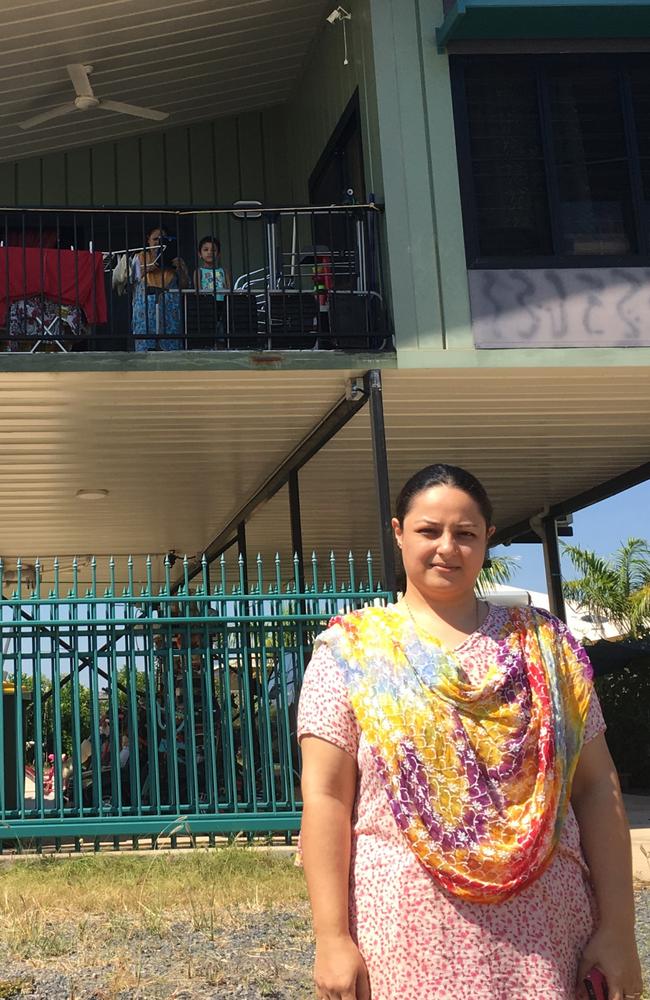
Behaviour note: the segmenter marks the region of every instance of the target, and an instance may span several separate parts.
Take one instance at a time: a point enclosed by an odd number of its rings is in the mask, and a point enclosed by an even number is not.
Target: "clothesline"
[[[8,302],[27,299],[31,296],[44,296],[54,301],[83,308],[87,321],[92,324],[102,324],[107,322],[106,290],[103,275],[103,259],[100,253],[54,249],[3,247],[0,251],[0,324],[4,323]]]
[[[157,244],[153,245],[130,248],[124,248],[116,250],[102,251],[95,251],[97,252],[101,252],[104,257],[119,256],[125,254],[129,255],[144,252],[151,250],[162,250],[166,244]],[[90,251],[94,250],[91,242],[89,246]]]

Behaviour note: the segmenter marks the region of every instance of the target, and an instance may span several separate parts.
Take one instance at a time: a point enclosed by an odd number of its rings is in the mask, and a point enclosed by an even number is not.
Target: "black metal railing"
[[[225,208],[198,211],[10,210],[0,211],[0,347],[11,352],[60,351],[237,350],[383,350],[392,347],[389,319],[384,304],[378,207],[371,205],[269,209],[248,201]]]

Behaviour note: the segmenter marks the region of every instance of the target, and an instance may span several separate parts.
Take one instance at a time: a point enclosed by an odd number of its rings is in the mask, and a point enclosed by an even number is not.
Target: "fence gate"
[[[390,596],[374,585],[370,556],[365,584],[357,583],[351,558],[341,583],[332,557],[324,580],[314,557],[308,585],[300,592],[298,566],[293,566],[291,583],[285,585],[277,558],[270,584],[258,558],[256,583],[245,593],[243,564],[236,584],[229,585],[222,559],[219,584],[211,587],[206,563],[197,586],[187,580],[187,562],[181,588],[173,587],[168,562],[163,585],[153,584],[150,562],[145,582],[135,582],[132,561],[128,562],[123,583],[111,559],[105,585],[97,586],[97,561],[91,560],[88,580],[82,583],[80,567],[74,561],[66,574],[60,565],[26,567],[20,562],[10,571],[0,563],[0,653],[4,689],[0,701],[0,746],[4,752],[0,776],[0,844],[15,840],[26,846],[72,839],[174,836],[181,833],[217,835],[297,830],[301,805],[296,719],[297,698],[314,639],[332,616],[369,603],[384,603]]]

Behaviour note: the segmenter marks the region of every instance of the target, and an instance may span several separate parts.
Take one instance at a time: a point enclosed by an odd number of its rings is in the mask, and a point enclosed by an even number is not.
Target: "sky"
[[[561,539],[571,544],[592,550],[602,556],[609,556],[630,537],[638,537],[650,540],[650,482],[646,482],[610,499],[576,512],[573,521],[573,538]],[[523,545],[499,546],[492,551],[497,555],[518,556],[519,564],[510,584],[527,590],[547,592],[542,545],[527,544]],[[569,559],[562,557],[563,576],[570,580],[574,574]]]

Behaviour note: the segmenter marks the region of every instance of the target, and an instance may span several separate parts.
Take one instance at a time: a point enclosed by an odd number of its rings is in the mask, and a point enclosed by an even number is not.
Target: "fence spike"
[[[355,566],[354,557],[352,552],[350,549],[348,556],[348,569],[350,589],[351,592],[354,592],[356,588],[356,581]]]
[[[367,578],[367,587],[368,591],[372,593],[374,590],[373,565],[372,555],[369,549],[366,556]]]
[[[279,552],[276,551],[275,560],[275,575],[276,593],[281,594],[282,592],[282,582],[281,578],[282,574],[281,569],[281,561]]]
[[[318,562],[316,552],[312,551],[311,559],[312,575],[312,586],[313,592],[317,592],[318,588]]]

